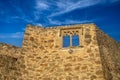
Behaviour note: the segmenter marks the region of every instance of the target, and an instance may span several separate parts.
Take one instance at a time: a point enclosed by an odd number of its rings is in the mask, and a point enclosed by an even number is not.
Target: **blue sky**
[[[21,46],[22,44],[25,28],[27,24],[31,24],[38,25],[45,27],[60,25],[72,24],[87,23],[94,23],[98,26],[106,33],[112,37],[119,42],[120,42],[120,0],[0,0],[0,42],[4,42],[10,44],[18,46]]]

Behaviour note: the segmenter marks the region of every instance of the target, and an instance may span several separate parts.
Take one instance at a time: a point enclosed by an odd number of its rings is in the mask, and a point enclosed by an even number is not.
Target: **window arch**
[[[63,36],[63,47],[70,47],[70,36],[66,35],[68,36]]]
[[[79,46],[80,44],[79,40],[80,42],[79,37],[79,36],[75,34],[75,35],[72,36],[72,46]]]

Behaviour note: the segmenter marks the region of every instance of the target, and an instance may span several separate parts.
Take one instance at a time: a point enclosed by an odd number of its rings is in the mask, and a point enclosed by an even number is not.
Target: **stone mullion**
[[[63,38],[65,35],[63,31],[61,31],[61,49],[63,46]]]
[[[81,32],[80,30],[81,34],[80,33],[79,37],[80,42],[79,40],[80,44],[79,42],[80,46],[83,46],[84,44],[84,35],[83,37],[84,33],[84,29],[83,26]]]
[[[63,36],[64,35],[60,36],[60,42],[61,40],[60,44],[62,45],[60,45],[62,49],[63,45]]]
[[[72,47],[72,35],[70,35],[70,47]]]

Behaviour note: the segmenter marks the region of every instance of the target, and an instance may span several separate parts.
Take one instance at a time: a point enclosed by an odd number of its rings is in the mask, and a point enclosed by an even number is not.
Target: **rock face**
[[[63,26],[48,28],[44,28],[36,26],[28,25],[24,36],[23,44],[22,48],[18,48],[10,45],[4,44],[0,44],[0,80],[120,80],[120,44],[101,31],[101,30],[97,28],[95,24],[79,24],[77,25]],[[70,36],[70,46],[68,47],[63,47],[63,37],[65,36]],[[79,41],[80,45],[78,46],[73,46],[72,43],[72,36],[73,36],[75,35],[79,36]]]

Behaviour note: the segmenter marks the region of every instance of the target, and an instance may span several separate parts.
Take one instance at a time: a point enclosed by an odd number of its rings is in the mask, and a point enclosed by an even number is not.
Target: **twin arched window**
[[[63,36],[63,47],[78,46],[80,45],[80,43],[79,36],[77,35],[73,35],[71,38],[68,34],[67,36]],[[73,41],[70,41],[71,40]],[[70,43],[71,42],[73,43]]]

